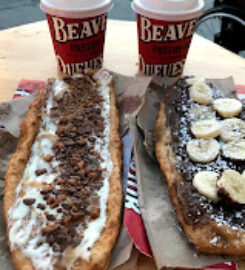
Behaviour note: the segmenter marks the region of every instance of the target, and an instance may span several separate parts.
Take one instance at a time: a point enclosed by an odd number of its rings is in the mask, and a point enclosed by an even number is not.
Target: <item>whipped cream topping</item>
[[[44,187],[48,187],[53,184],[55,179],[59,174],[59,161],[54,158],[50,161],[45,161],[44,157],[49,155],[54,157],[54,153],[52,147],[57,139],[56,131],[58,126],[49,115],[53,106],[54,96],[63,95],[70,87],[61,79],[55,80],[48,98],[46,102],[46,108],[42,108],[42,120],[39,131],[33,144],[30,157],[23,174],[23,176],[16,190],[16,200],[13,206],[9,210],[8,214],[9,226],[9,238],[12,250],[19,249],[26,257],[30,258],[36,270],[52,270],[60,257],[63,257],[62,263],[67,269],[71,269],[77,258],[81,257],[89,261],[92,248],[99,237],[106,223],[106,204],[108,199],[109,189],[109,180],[113,167],[109,151],[110,115],[110,89],[108,85],[112,79],[108,72],[100,71],[93,76],[96,82],[98,91],[103,97],[103,106],[101,114],[104,120],[105,126],[102,139],[94,134],[95,141],[94,146],[95,150],[99,153],[103,161],[99,164],[103,170],[102,174],[103,178],[103,184],[97,193],[99,198],[100,210],[99,216],[88,223],[85,229],[81,226],[76,227],[77,231],[81,230],[83,235],[81,242],[75,248],[67,247],[62,253],[58,251],[54,251],[50,245],[45,241],[45,237],[42,234],[42,229],[48,225],[55,225],[55,221],[51,218],[47,220],[47,215],[54,216],[56,221],[61,219],[62,213],[56,208],[51,208],[44,199],[41,193]],[[23,201],[31,198],[35,200],[30,205],[26,205]],[[36,174],[37,170],[45,170],[45,173]],[[45,205],[45,210],[42,209]],[[59,189],[59,186],[55,188]]]

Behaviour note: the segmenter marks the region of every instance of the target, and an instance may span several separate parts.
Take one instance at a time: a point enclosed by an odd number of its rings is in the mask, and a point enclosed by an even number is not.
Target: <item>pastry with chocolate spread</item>
[[[241,102],[237,99],[225,97],[223,93],[201,78],[192,77],[180,79],[175,88],[166,94],[160,106],[155,127],[156,153],[160,166],[165,176],[170,195],[179,221],[189,240],[200,252],[211,254],[245,256],[245,121],[245,111]]]
[[[49,80],[45,89],[40,92],[31,106],[21,126],[19,141],[16,153],[12,156],[6,177],[6,181],[4,201],[4,212],[7,225],[8,241],[11,252],[13,263],[16,269],[54,270],[77,269],[107,269],[109,263],[111,251],[115,243],[119,229],[122,198],[121,177],[122,158],[119,131],[119,119],[117,109],[112,76],[106,71],[100,70],[89,74]]]

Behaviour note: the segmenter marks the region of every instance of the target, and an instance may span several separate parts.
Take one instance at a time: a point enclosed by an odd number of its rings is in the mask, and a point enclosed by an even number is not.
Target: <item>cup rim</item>
[[[154,9],[148,10],[143,7],[143,5],[139,5],[139,3],[136,3],[135,0],[131,3],[131,7],[135,13],[137,13],[149,18],[152,18],[157,20],[168,21],[184,21],[193,19],[197,18],[203,13],[204,9],[204,2],[201,0],[199,6],[192,10],[184,11],[178,12],[180,13],[174,12],[169,12],[171,11],[165,12]]]
[[[111,2],[105,5],[102,5],[93,9],[90,8],[70,9],[59,8],[55,6],[48,6],[43,3],[43,1],[40,1],[40,9],[44,12],[53,16],[56,16],[66,18],[78,19],[94,17],[108,13],[114,6],[115,5]]]

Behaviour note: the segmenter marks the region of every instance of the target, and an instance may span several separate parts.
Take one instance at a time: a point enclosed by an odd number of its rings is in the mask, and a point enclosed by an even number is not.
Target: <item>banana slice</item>
[[[236,118],[232,118],[228,119],[221,121],[221,132],[220,137],[223,141],[228,142],[240,139],[245,138],[245,122],[240,119]]]
[[[242,140],[232,141],[222,146],[222,150],[223,156],[227,157],[225,158],[230,158],[230,159],[242,161],[245,160],[245,141],[244,139]]]
[[[204,139],[196,139],[189,141],[187,144],[187,152],[191,160],[195,162],[206,163],[208,163],[212,161],[217,157],[219,153],[220,147],[219,143],[214,139],[202,140]]]
[[[205,83],[205,79],[202,77],[197,77],[195,76],[186,80],[187,84],[192,85],[193,85],[197,83]]]
[[[234,170],[227,170],[222,173],[222,174],[221,178],[217,181],[217,185],[219,189],[219,192],[223,194],[226,197],[233,202],[241,204],[245,204],[245,180],[240,173]]]
[[[221,128],[219,122],[215,120],[202,120],[204,121],[199,121],[192,124],[191,129],[192,132],[196,138],[205,139],[214,138],[221,134]]]
[[[235,116],[239,115],[242,110],[242,104],[239,100],[231,98],[219,98],[221,99],[216,99],[213,103],[213,109],[217,111],[222,117],[227,118],[235,117]]]
[[[245,122],[242,120],[238,118],[228,118],[230,119],[226,119],[220,122],[221,124],[222,131],[221,132],[221,136],[220,134],[221,139],[227,142],[228,142],[244,138],[245,136]]]
[[[207,120],[216,119],[216,112],[212,110],[213,109],[209,106],[202,105],[196,104],[191,108],[190,112],[190,116],[192,120],[196,121]]]
[[[194,176],[193,182],[193,186],[203,195],[209,199],[214,202],[217,202],[219,199],[218,194],[217,181],[219,177],[219,174],[211,171],[201,171]]]
[[[210,87],[205,83],[200,82],[196,82],[198,83],[193,84],[190,91],[190,96],[194,101],[200,103],[198,104],[209,105],[212,101],[212,91]]]

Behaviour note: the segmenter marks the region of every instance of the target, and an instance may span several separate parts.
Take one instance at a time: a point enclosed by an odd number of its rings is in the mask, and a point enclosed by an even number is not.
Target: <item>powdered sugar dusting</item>
[[[185,180],[176,186],[179,195],[179,199],[184,211],[186,220],[194,224],[206,223],[210,219],[214,220],[221,225],[227,225],[234,229],[243,228],[245,229],[245,210],[240,206],[231,206],[222,202],[214,203],[210,200],[201,194],[193,187],[192,183],[195,173],[202,171],[214,171],[221,175],[224,170],[233,169],[241,173],[245,168],[245,164],[238,163],[232,160],[226,159],[220,153],[215,160],[209,163],[196,163],[190,160],[186,150],[187,142],[194,139],[194,137],[190,129],[192,121],[206,120],[209,119],[223,120],[216,112],[212,110],[212,105],[206,106],[195,103],[189,96],[189,90],[190,86],[187,85],[185,79],[181,79],[176,86],[174,92],[176,96],[169,99],[166,107],[167,120],[172,132],[173,147],[176,157],[176,167]],[[213,99],[222,98],[224,97],[223,93],[219,90],[210,85],[213,91]],[[219,241],[218,237],[212,239],[212,244],[216,245]],[[225,143],[216,138],[221,146]],[[244,119],[244,114],[239,117]]]

